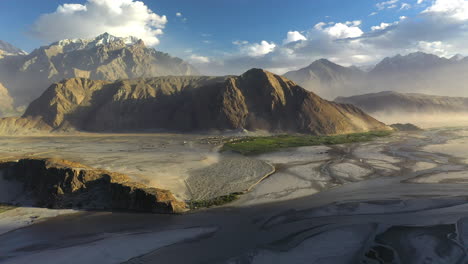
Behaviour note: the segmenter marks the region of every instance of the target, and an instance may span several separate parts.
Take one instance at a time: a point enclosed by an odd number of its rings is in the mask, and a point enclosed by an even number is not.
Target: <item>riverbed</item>
[[[238,200],[226,206],[192,212],[182,215],[135,214],[123,212],[74,212],[70,214],[56,214],[0,235],[0,263],[86,263],[92,261],[103,263],[412,263],[467,263],[468,233],[468,128],[440,128],[419,132],[396,133],[389,137],[365,143],[294,148],[247,158],[230,153],[218,153],[217,144],[206,144],[203,134],[188,140],[182,136],[172,136],[174,147],[166,145],[165,151],[160,151],[167,138],[157,144],[146,138],[140,141],[154,146],[146,157],[139,149],[135,160],[118,162],[126,157],[133,158],[124,145],[116,146],[115,141],[128,142],[128,137],[111,138],[112,145],[105,145],[101,139],[94,142],[96,151],[91,155],[81,151],[93,149],[76,138],[70,138],[74,145],[59,140],[62,151],[50,150],[64,158],[72,159],[90,166],[105,166],[110,170],[125,170],[137,178],[145,174],[135,170],[135,163],[149,172],[165,162],[171,162],[163,174],[154,179],[169,188],[185,185],[170,179],[180,179],[184,182],[194,175],[207,176],[199,170],[211,172],[214,181],[224,165],[232,167],[231,159],[244,159],[241,189],[250,186],[248,192]],[[0,140],[0,153],[11,154],[14,149],[37,156],[51,145],[43,139],[31,139],[25,148],[21,148],[21,137],[14,142]],[[273,166],[275,172],[256,184],[252,184],[256,178],[245,177],[266,164]],[[170,177],[172,167],[176,173],[182,171],[176,167],[184,167],[187,163],[194,162],[177,177]],[[115,157],[114,163],[102,153],[103,143]],[[179,197],[187,197],[187,191],[180,187]],[[138,161],[143,158],[149,162],[143,168]],[[207,184],[207,178],[202,178],[201,184]],[[85,254],[91,259],[80,259]],[[133,141],[126,146],[138,145]],[[167,153],[172,153],[171,159],[167,158]],[[212,154],[217,158],[207,160]],[[194,151],[188,155],[187,148]],[[153,159],[162,161],[154,164]],[[38,145],[44,146],[39,152]]]

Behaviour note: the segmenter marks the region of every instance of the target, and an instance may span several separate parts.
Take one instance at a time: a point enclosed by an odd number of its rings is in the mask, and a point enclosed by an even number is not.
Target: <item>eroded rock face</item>
[[[213,77],[160,77],[145,79],[123,80],[114,82],[100,81],[79,78],[69,79],[53,85],[39,98],[33,102],[25,112],[24,118],[42,118],[47,124],[55,129],[74,129],[82,131],[108,132],[117,131],[130,131],[152,129],[165,129],[181,131],[245,129],[252,130],[260,129],[275,132],[294,132],[318,134],[337,134],[389,129],[384,124],[371,117],[356,107],[327,101],[313,93],[307,91],[288,79],[260,69],[252,69],[239,76]]]
[[[41,159],[24,159],[17,161],[4,162],[0,164],[0,170],[5,180],[23,182],[24,190],[30,192],[37,201],[37,206],[53,208],[72,208],[95,209],[130,210],[134,211],[160,213],[177,213],[185,210],[185,203],[176,200],[170,191],[148,187],[131,181],[126,175],[91,168],[84,165],[63,160]]]

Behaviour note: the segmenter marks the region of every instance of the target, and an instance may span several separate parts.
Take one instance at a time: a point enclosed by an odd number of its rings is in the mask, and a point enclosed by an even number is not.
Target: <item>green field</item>
[[[213,199],[205,200],[192,200],[187,202],[188,207],[192,210],[194,209],[207,208],[215,206],[220,206],[229,203],[238,199],[241,194],[242,193],[235,193],[227,195],[218,197]]]
[[[388,136],[393,132],[391,131],[372,131],[374,132],[357,133],[340,135],[324,136],[300,135],[280,135],[264,137],[248,137],[228,142],[224,144],[221,151],[232,151],[240,153],[244,155],[253,155],[276,151],[283,148],[299,147],[303,146],[326,145],[340,144],[361,142],[370,141],[376,138]]]

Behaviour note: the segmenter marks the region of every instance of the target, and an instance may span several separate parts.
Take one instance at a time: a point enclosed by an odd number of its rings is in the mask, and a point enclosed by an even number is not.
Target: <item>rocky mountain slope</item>
[[[417,52],[403,56],[399,55],[384,59],[368,72],[358,72],[355,67],[346,68],[322,59],[313,63],[308,67],[299,70],[286,73],[287,77],[308,89],[315,92],[319,95],[331,99],[340,96],[348,96],[385,91],[420,93],[440,95],[445,95],[450,94],[454,96],[468,97],[468,59],[460,55],[457,55],[449,59],[436,56],[436,55]]]
[[[450,113],[468,113],[468,98],[462,97],[456,97],[440,96],[411,93],[402,93],[387,91],[384,92],[347,97],[339,97],[334,101],[342,103],[352,104],[360,108],[369,113],[385,112],[388,113],[422,113],[427,114]]]
[[[6,56],[22,55],[26,55],[27,53],[24,51],[18,48],[7,42],[0,40],[0,59]]]
[[[296,71],[291,71],[284,74],[285,77],[299,83],[301,86],[313,88],[313,91],[323,97],[329,99],[333,99],[342,94],[343,90],[342,88],[352,83],[358,82],[362,80],[365,74],[366,73],[355,67],[344,67],[325,59],[321,59],[314,62],[307,67],[301,69]]]
[[[46,124],[56,130],[113,131],[130,131],[152,129],[163,129],[183,131],[240,129],[297,132],[317,134],[335,134],[389,129],[386,126],[352,105],[343,105],[325,100],[285,78],[260,69],[252,69],[239,76],[213,77],[168,77],[144,78],[111,82],[107,81],[97,81],[81,78],[68,79],[52,85],[38,99],[31,103],[23,117],[27,119],[40,119]]]
[[[51,84],[67,78],[87,78],[97,80],[111,80],[172,75],[197,75],[198,73],[194,67],[180,59],[147,47],[142,41],[134,38],[119,38],[106,33],[90,40],[77,39],[69,40],[64,40],[37,49],[25,56],[9,56],[0,60],[0,79],[15,100],[15,105],[26,105],[39,96]]]
[[[81,164],[64,160],[48,159],[20,159],[22,160],[0,162],[0,176],[4,179],[11,182],[18,182],[22,184],[24,192],[30,194],[34,200],[36,206],[51,208],[65,208],[127,210],[158,213],[172,213],[183,212],[186,207],[184,202],[177,201],[170,191],[148,187],[137,183],[131,182],[129,177],[125,175],[91,168]]]

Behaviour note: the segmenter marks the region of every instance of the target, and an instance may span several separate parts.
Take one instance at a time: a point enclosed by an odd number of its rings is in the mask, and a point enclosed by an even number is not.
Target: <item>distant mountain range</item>
[[[314,62],[309,66],[296,71],[291,71],[284,74],[285,77],[294,81],[301,85],[326,98],[331,99],[342,94],[343,88],[348,86],[351,83],[361,82],[365,76],[365,72],[355,67],[344,67],[325,59],[321,59]]]
[[[132,79],[134,80],[99,81],[82,78],[75,78],[64,80],[49,87],[40,97],[30,104],[23,117],[3,119],[0,123],[0,128],[9,131],[21,131],[22,128],[67,131],[75,130],[101,132],[108,131],[137,131],[159,129],[182,131],[229,130],[233,129],[264,130],[275,132],[296,132],[318,134],[336,134],[390,129],[354,106],[340,104],[324,100],[315,94],[304,89],[288,79],[260,69],[252,69],[239,76],[214,77],[176,76]]]
[[[344,67],[324,59],[319,60],[300,70],[289,72],[283,75],[308,89],[315,92],[324,97],[331,100],[339,96],[350,96],[359,94],[372,93],[383,91],[389,91],[432,94],[439,95],[468,96],[468,59],[460,55],[457,55],[449,59],[430,54],[420,52],[416,52],[404,56],[398,55],[390,58],[385,58],[368,72],[363,71],[355,67]]]
[[[147,47],[141,40],[132,37],[120,38],[105,33],[93,39],[88,40],[80,39],[62,40],[37,49],[29,54],[20,53],[0,59],[0,80],[14,99],[16,106],[26,105],[39,96],[51,84],[67,78],[87,78],[95,80],[112,80],[172,75],[199,75],[198,71],[189,64],[180,59]]]
[[[0,59],[7,56],[24,55],[28,54],[24,51],[18,48],[7,42],[0,40]]]
[[[339,103],[352,104],[371,114],[377,113],[398,114],[430,114],[453,113],[468,113],[468,98],[462,97],[456,97],[440,96],[412,93],[402,93],[387,91],[386,92],[374,93],[348,97],[338,97],[335,101]]]

